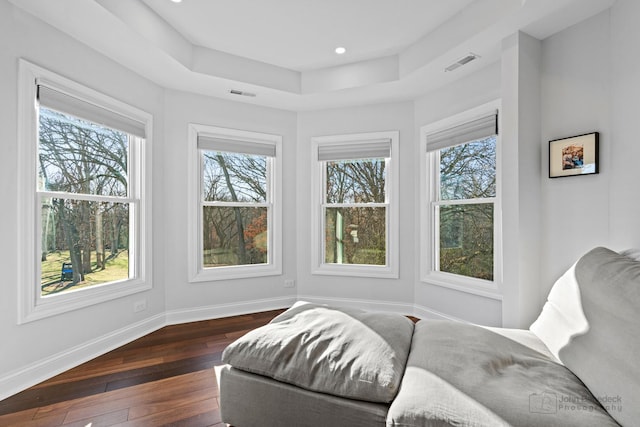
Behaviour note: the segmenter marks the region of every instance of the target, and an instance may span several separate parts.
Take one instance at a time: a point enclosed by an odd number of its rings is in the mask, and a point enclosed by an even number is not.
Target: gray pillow
[[[403,315],[384,313],[369,313],[361,310],[330,308],[326,306],[305,303],[296,305],[276,318],[270,323],[248,333],[227,347],[223,354],[223,361],[238,369],[258,374],[314,391],[371,402],[388,403],[396,396],[405,367],[414,327],[413,323]]]
[[[575,266],[575,276],[580,289],[583,313],[589,325],[585,332],[574,335],[567,345],[559,350],[559,359],[578,376],[613,417],[623,425],[636,425],[640,417],[640,406],[638,402],[640,395],[640,291],[640,262],[605,248],[595,248],[580,259]]]

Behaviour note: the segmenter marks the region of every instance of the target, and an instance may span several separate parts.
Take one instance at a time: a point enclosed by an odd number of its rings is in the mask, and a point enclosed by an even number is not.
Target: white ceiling
[[[298,71],[307,70],[396,54],[436,28],[474,0],[221,0],[184,0],[181,4],[166,0],[142,0],[152,9],[194,45],[221,51]],[[349,51],[343,56],[335,55],[334,48],[344,45]]]
[[[179,5],[169,0],[8,0],[14,4],[134,71],[164,87],[260,105],[299,111],[414,98],[483,68],[499,60],[502,40],[520,30],[542,39],[610,7],[615,0],[184,0]],[[470,52],[478,54],[480,58],[452,72],[444,72],[444,68]],[[229,93],[231,89],[254,93],[255,97],[236,96]],[[333,52],[338,45],[348,48],[346,55],[338,56]]]

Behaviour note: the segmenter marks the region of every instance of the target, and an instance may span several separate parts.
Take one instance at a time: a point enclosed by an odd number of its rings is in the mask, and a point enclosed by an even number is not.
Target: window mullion
[[[374,202],[370,203],[322,203],[321,205],[322,207],[343,208],[360,208],[373,207],[371,208],[380,207],[387,207],[391,204],[387,202]]]
[[[274,198],[273,199],[274,191],[273,179],[274,159],[268,156],[266,164],[266,195],[265,199],[267,203],[272,203]]]
[[[141,237],[138,225],[141,213],[141,207],[139,201],[136,201],[129,203],[129,236],[131,236],[129,243],[129,277],[139,277],[140,273],[140,247]]]
[[[431,243],[432,252],[432,258],[431,262],[433,270],[440,271],[440,221],[439,208],[437,203],[440,199],[440,152],[435,150],[429,157],[431,161],[431,179],[434,184],[430,189],[431,210],[432,220],[432,236],[434,236]]]
[[[390,202],[391,192],[390,194],[389,188],[390,182],[396,177],[389,177],[389,174],[391,174],[395,173],[390,166],[391,159],[386,157],[385,162],[385,172],[387,175],[387,179],[385,179],[384,187],[385,203],[385,204],[389,204]],[[388,223],[386,226],[388,227]],[[396,197],[395,194],[394,197]]]
[[[74,193],[50,191],[38,191],[37,193],[43,197],[49,197],[57,199],[72,200],[77,200],[95,202],[128,203],[133,203],[137,201],[137,198],[114,196],[110,196],[90,194]]]
[[[136,179],[136,163],[138,156],[136,148],[139,144],[134,144],[140,140],[136,140],[134,141],[135,137],[128,135],[128,145],[127,149],[128,153],[127,172],[127,197],[134,199],[138,198],[138,183]]]
[[[201,201],[201,205],[205,207],[239,207],[243,208],[262,207],[269,207],[273,204],[269,202],[237,202],[215,201]]]
[[[49,197],[49,196],[40,192],[36,192],[36,199],[34,221],[34,229],[35,247],[36,251],[40,251],[40,253],[33,253],[34,259],[38,259],[37,257],[42,255],[43,248],[42,243],[42,206],[44,199]],[[35,264],[35,275],[33,278],[34,282],[33,287],[35,295],[34,301],[37,307],[41,302],[42,298],[41,287],[42,267],[41,263],[37,262]]]
[[[441,206],[462,205],[477,204],[491,204],[496,202],[496,197],[488,198],[465,199],[441,200],[432,202],[434,205]]]
[[[435,151],[432,157],[432,178],[434,183],[432,195],[431,201],[439,201],[441,197],[441,189],[440,191],[441,186],[440,167],[441,158],[440,151]]]

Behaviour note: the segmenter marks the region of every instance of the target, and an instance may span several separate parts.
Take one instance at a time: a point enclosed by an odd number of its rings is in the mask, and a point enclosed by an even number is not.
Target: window
[[[272,135],[192,124],[190,128],[190,133],[192,176],[190,192],[191,196],[190,271],[191,281],[204,281],[257,276],[281,273],[280,222],[279,196],[281,185],[279,157],[281,148],[281,137]]]
[[[314,208],[314,223],[316,228],[313,246],[315,273],[328,274],[379,277],[398,277],[397,245],[398,239],[397,201],[398,185],[396,177],[397,169],[398,132],[378,132],[374,133],[320,137],[313,138],[314,168],[314,198],[317,204]]]
[[[151,119],[147,114],[29,63],[21,60],[21,111],[21,194],[34,194],[34,199],[27,197],[22,206],[21,236],[28,236],[21,252],[24,280],[20,280],[20,321],[29,321],[88,305],[119,297],[150,288],[149,272],[146,264],[150,242],[145,231],[149,224],[146,214],[146,147]]]
[[[497,293],[500,253],[499,223],[500,215],[498,153],[498,124],[497,105],[491,104],[437,124],[423,127],[421,133],[426,156],[423,192],[425,201],[423,216],[423,253],[427,260],[423,265],[423,281],[491,295]]]

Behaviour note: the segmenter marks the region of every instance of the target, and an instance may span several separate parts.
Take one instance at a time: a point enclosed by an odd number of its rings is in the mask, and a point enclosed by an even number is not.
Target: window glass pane
[[[267,202],[267,157],[263,156],[221,152],[203,151],[203,171],[202,182],[203,197],[205,201],[248,202]]]
[[[44,296],[121,280],[129,279],[129,203],[94,202],[66,199],[44,198],[41,204],[41,295]]]
[[[385,159],[369,159],[338,161],[332,161],[326,162],[326,203],[370,203],[374,202],[385,203]]]
[[[203,267],[213,267],[268,263],[268,234],[267,230],[268,218],[268,209],[264,207],[229,207],[203,206]]]
[[[473,204],[440,206],[438,210],[440,238],[440,271],[493,281],[493,230],[494,206],[491,202],[485,204]]]
[[[325,208],[325,236],[326,241],[325,256],[325,263],[382,265],[386,265],[386,207],[350,207],[348,208]]]
[[[39,111],[38,172],[38,190],[116,196],[127,196],[129,139],[127,134],[68,115],[41,107]]]
[[[488,138],[447,148],[440,150],[440,200],[454,200],[495,197],[496,191],[496,137],[492,136]]]

